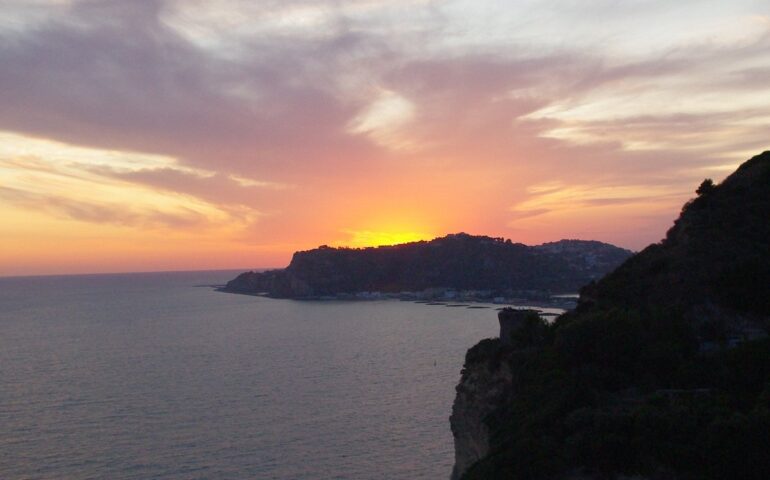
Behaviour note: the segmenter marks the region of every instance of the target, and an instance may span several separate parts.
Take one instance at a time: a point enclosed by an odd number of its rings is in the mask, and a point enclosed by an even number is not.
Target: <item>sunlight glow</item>
[[[416,232],[406,231],[374,231],[364,230],[362,231],[351,231],[345,232],[351,235],[350,240],[337,242],[335,246],[342,246],[359,248],[371,246],[380,246],[395,245],[432,239],[434,235]]]

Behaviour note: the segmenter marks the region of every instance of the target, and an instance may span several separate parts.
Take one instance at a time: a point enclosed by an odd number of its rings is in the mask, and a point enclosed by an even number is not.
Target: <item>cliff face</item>
[[[323,247],[295,253],[289,266],[285,269],[265,272],[248,272],[227,283],[226,290],[239,293],[265,293],[277,297],[297,298],[369,291],[391,292],[416,291],[440,287],[461,290],[493,290],[502,294],[522,289],[531,290],[546,290],[562,293],[573,292],[593,279],[599,278],[631,255],[630,251],[599,242],[571,240],[531,247],[498,238],[456,234],[431,240],[387,247],[356,249]]]
[[[468,351],[462,372],[460,382],[456,388],[456,395],[450,418],[450,423],[455,445],[455,463],[451,478],[457,480],[472,465],[490,453],[490,431],[485,419],[510,399],[512,392],[512,379],[510,365],[494,355],[499,349],[499,340],[485,340]]]
[[[504,342],[485,340],[468,351],[450,420],[455,442],[454,480],[552,478],[586,479],[657,478],[691,480],[770,479],[770,461],[765,446],[770,443],[770,194],[770,151],[749,160],[719,186],[705,180],[663,241],[643,250],[604,278],[582,289],[578,307],[550,324],[531,320],[506,323]]]

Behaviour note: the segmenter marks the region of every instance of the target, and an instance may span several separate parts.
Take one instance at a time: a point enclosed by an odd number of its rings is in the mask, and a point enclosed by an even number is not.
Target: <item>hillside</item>
[[[684,206],[680,217],[659,244],[651,245],[597,283],[586,288],[581,295],[582,309],[616,306],[647,308],[660,304],[687,309],[708,304],[758,315],[770,315],[770,292],[768,284],[759,280],[770,278],[770,176],[768,152],[749,160],[717,187],[707,180],[698,189],[698,196]]]
[[[499,339],[485,340],[468,351],[451,418],[456,450],[455,479],[519,479],[542,478],[596,479],[628,478],[647,479],[770,479],[770,459],[765,448],[770,442],[770,299],[770,151],[748,161],[719,185],[704,181],[663,240],[632,257],[604,278],[583,288],[577,308],[549,325],[533,316],[519,321],[518,330],[502,344]]]
[[[312,250],[295,253],[289,266],[285,269],[262,272],[246,272],[228,283],[225,290],[238,293],[265,293],[275,297],[292,298],[306,298],[363,292],[415,292],[438,288],[487,291],[489,295],[510,295],[530,291],[565,293],[576,292],[580,287],[610,271],[631,255],[630,251],[600,242],[568,240],[532,247],[498,238],[459,233],[431,240],[392,246],[359,249],[322,247]]]

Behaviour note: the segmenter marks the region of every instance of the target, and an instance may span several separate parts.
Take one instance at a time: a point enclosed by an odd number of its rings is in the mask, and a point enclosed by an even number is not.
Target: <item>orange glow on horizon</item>
[[[348,241],[335,242],[335,246],[342,247],[352,247],[357,248],[370,247],[389,246],[434,239],[435,235],[410,231],[374,231],[365,230],[361,231],[354,231],[350,232],[352,236]]]

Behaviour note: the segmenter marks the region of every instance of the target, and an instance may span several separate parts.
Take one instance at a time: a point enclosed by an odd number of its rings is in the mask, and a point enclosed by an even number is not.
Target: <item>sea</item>
[[[373,301],[295,301],[222,293],[211,287],[233,278],[238,271],[190,272],[0,278],[0,480],[155,479],[448,479],[453,462],[453,444],[448,419],[466,350],[480,340],[498,335],[495,308],[451,307],[393,300]]]

